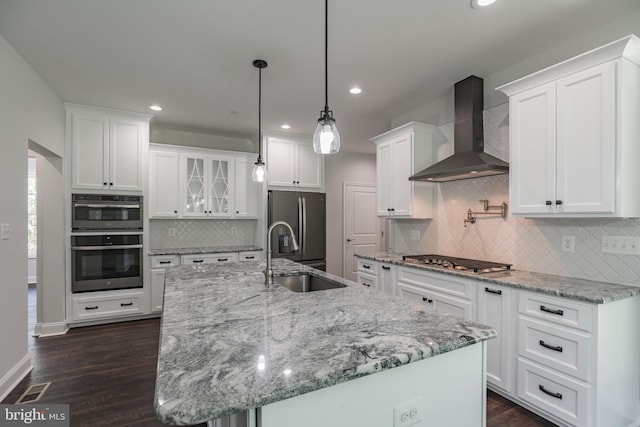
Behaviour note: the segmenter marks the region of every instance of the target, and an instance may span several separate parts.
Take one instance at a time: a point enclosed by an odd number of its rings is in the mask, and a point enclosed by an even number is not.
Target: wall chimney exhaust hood
[[[410,177],[409,180],[414,181],[443,182],[466,179],[492,175],[505,174],[509,172],[509,164],[484,152],[483,123],[483,80],[475,76],[470,76],[455,84],[454,91],[455,104],[454,143],[454,154],[447,158],[428,167]]]

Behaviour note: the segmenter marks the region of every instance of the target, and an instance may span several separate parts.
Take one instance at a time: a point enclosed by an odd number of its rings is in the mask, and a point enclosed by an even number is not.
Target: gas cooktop
[[[448,268],[477,274],[494,272],[510,270],[512,264],[491,262],[487,261],[453,257],[434,254],[429,254],[427,255],[404,255],[402,260],[421,264],[425,264],[437,267]]]

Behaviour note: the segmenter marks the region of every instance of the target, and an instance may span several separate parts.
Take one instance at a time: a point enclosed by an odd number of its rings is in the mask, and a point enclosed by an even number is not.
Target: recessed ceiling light
[[[158,105],[152,105],[148,107],[150,108],[150,109],[154,111],[162,111],[162,107]]]
[[[362,91],[362,89],[358,87],[353,87],[348,91],[352,94],[360,94]]]
[[[470,5],[474,8],[478,9],[492,5],[497,0],[472,0]]]
[[[288,124],[282,124],[281,127],[283,129],[289,129],[292,127]]]

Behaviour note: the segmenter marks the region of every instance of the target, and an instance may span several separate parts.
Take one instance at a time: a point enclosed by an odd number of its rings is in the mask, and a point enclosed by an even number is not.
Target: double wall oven
[[[138,288],[143,288],[143,196],[73,194],[72,199],[72,226],[71,247],[72,293]]]

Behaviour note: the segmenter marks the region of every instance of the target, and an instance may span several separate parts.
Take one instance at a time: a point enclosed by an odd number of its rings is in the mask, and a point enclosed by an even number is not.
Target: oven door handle
[[[124,208],[139,209],[141,205],[137,204],[107,204],[109,203],[101,204],[92,204],[78,203],[74,203],[74,207],[99,208],[106,208],[104,207],[113,208]]]
[[[70,250],[80,250],[87,251],[96,250],[125,249],[138,249],[144,246],[141,244],[134,245],[117,245],[95,246],[72,246]]]

